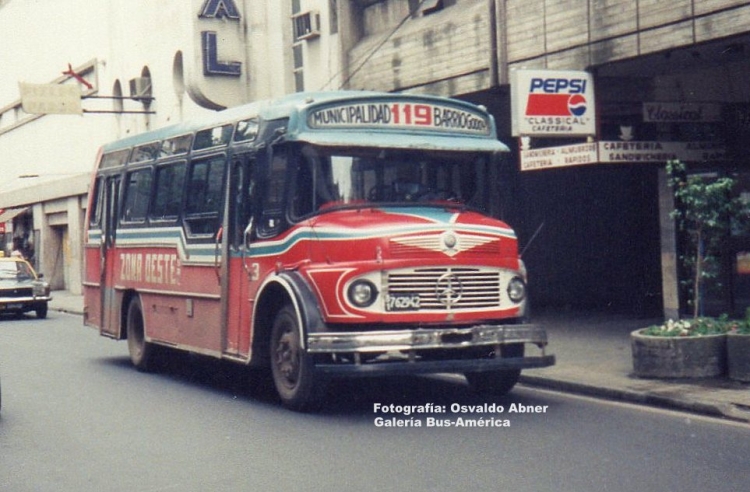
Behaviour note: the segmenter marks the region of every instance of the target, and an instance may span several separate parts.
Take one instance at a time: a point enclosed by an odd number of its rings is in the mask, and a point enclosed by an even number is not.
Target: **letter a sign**
[[[205,18],[215,18],[220,19],[225,17],[229,19],[238,20],[240,19],[240,14],[233,0],[206,0],[198,17]]]

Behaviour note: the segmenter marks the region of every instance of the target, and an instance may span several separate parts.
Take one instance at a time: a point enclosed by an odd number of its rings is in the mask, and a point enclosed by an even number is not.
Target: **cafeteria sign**
[[[520,161],[521,171],[537,170],[595,164],[613,164],[626,163],[630,164],[647,163],[664,163],[670,160],[679,160],[687,162],[706,162],[721,161],[726,159],[726,149],[722,143],[706,142],[680,142],[634,141],[629,142],[617,141],[602,141],[596,142],[527,150],[522,150],[520,154]]]
[[[596,120],[593,76],[589,72],[576,71],[531,70],[513,70],[511,76],[512,136],[590,136],[596,134]]]

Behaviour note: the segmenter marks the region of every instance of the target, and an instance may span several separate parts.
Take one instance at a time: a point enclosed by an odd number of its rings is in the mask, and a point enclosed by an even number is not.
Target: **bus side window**
[[[273,147],[273,155],[270,162],[263,192],[262,214],[258,230],[258,235],[262,237],[271,237],[279,233],[282,227],[282,220],[284,213],[284,200],[286,184],[289,175],[288,170],[288,153],[286,148],[282,147]]]
[[[152,172],[151,168],[148,168],[128,173],[126,183],[122,222],[126,222],[131,223],[144,221],[148,210],[150,200],[152,179]]]
[[[105,188],[103,181],[105,179],[101,177],[96,180],[94,185],[95,187],[92,197],[91,209],[89,219],[89,227],[93,229],[101,227],[101,223],[103,202],[103,192]]]
[[[179,217],[181,209],[186,170],[186,166],[185,162],[175,164],[171,164],[158,167],[156,171],[154,198],[150,215],[150,219],[160,221],[175,220]]]
[[[244,234],[247,227],[253,214],[253,207],[255,199],[255,163],[253,157],[243,156],[239,156],[233,161],[230,182],[232,186],[230,196],[230,210],[229,231],[230,245],[234,248],[238,248],[244,244],[245,239]]]
[[[226,159],[223,155],[222,156],[192,163],[187,184],[187,192],[185,208],[185,219],[188,236],[211,236],[217,232],[221,223],[222,197]]]

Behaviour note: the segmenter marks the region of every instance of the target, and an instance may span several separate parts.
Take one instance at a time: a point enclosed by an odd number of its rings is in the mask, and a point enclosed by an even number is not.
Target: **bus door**
[[[117,338],[119,334],[119,310],[114,286],[116,278],[116,232],[119,215],[119,201],[121,177],[117,175],[104,178],[104,206],[102,224],[102,236],[100,250],[101,271],[100,286],[101,311],[100,334]]]
[[[222,310],[225,314],[226,328],[224,350],[227,355],[246,357],[249,353],[249,332],[252,304],[250,286],[258,272],[254,270],[252,262],[247,258],[248,239],[253,227],[252,220],[255,181],[254,177],[255,160],[251,155],[236,155],[232,160],[229,179],[227,204],[228,204],[227,222],[225,223],[226,237],[228,244],[228,259],[227,278],[223,286],[224,291],[222,297],[225,304]]]

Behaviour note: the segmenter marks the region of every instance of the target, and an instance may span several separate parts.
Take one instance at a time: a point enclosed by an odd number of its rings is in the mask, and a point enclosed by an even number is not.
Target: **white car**
[[[10,312],[17,314],[34,311],[38,318],[46,318],[48,309],[48,303],[51,299],[49,283],[43,280],[25,259],[14,257],[1,257],[0,262],[0,313]]]

